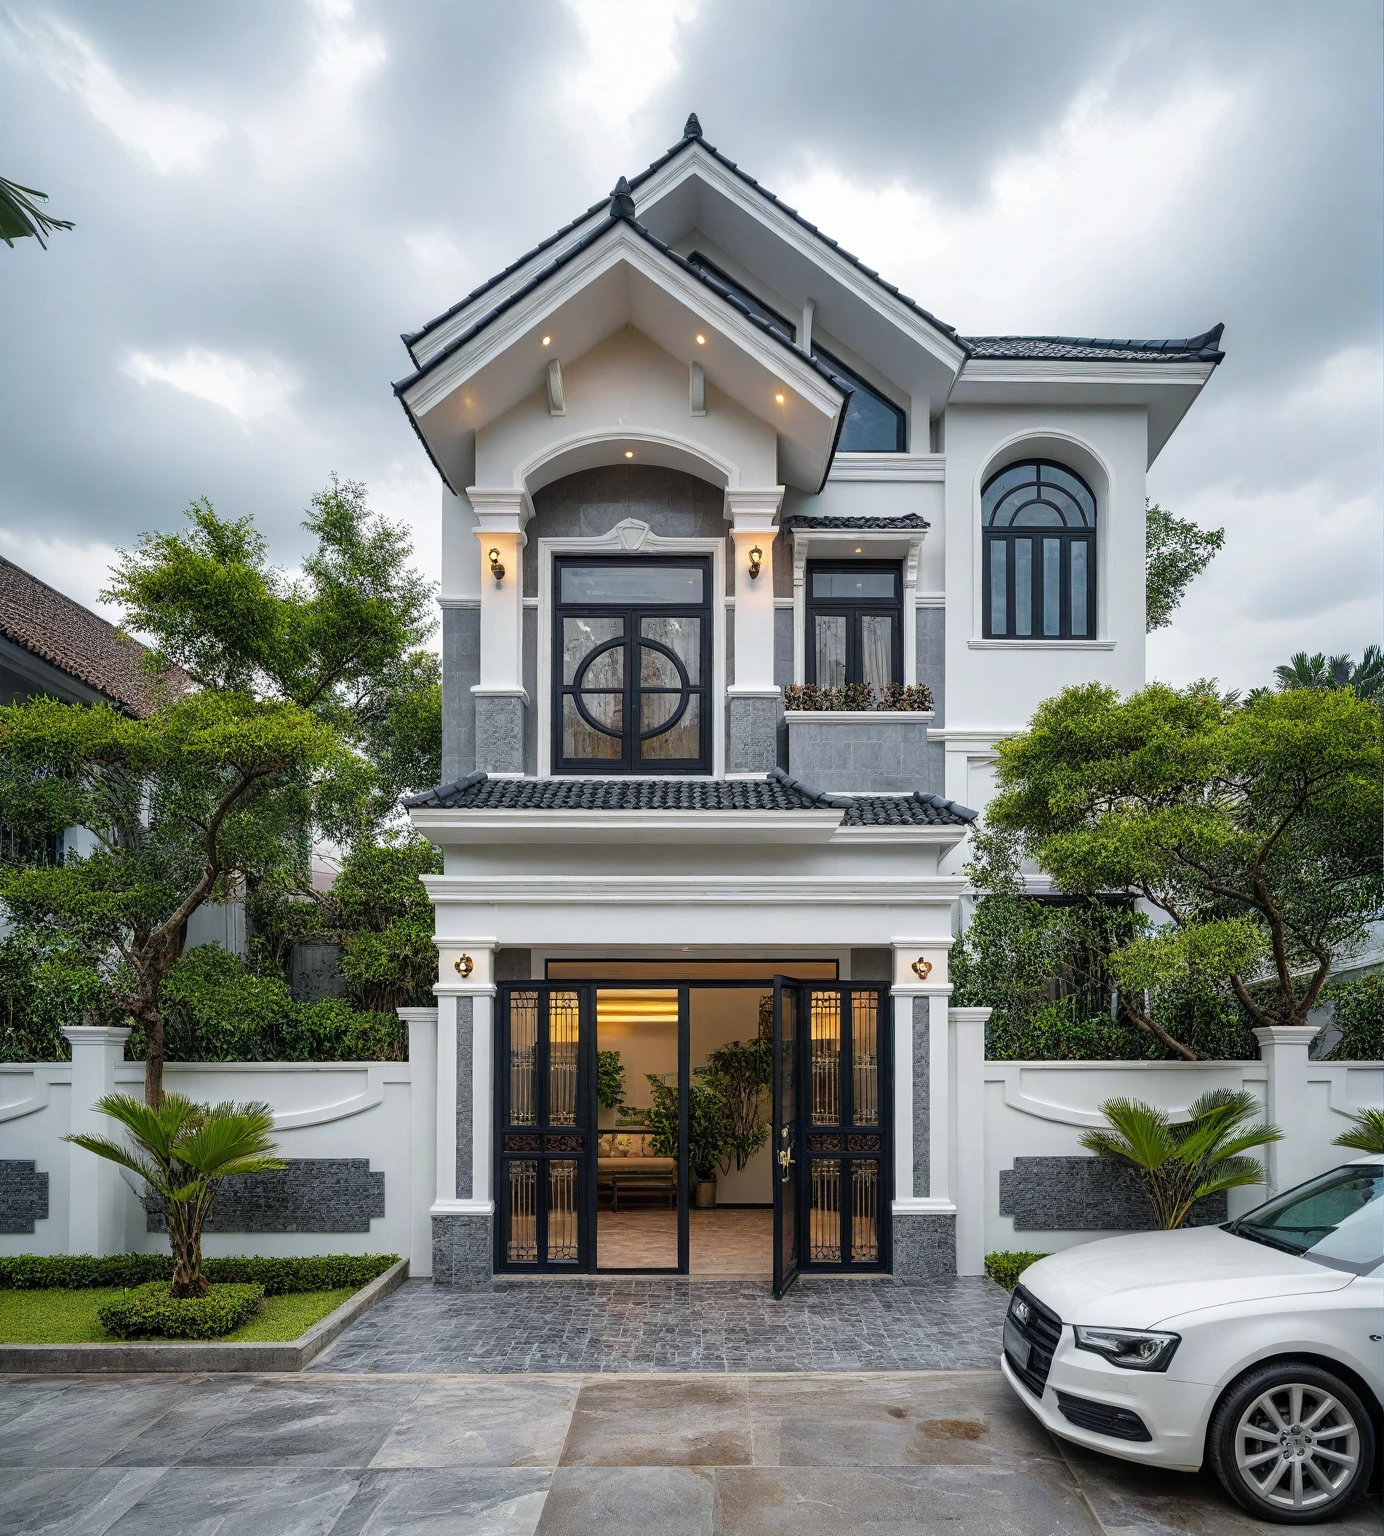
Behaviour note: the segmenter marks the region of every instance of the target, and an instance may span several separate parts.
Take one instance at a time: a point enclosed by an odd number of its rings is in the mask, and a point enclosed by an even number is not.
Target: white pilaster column
[[[473,532],[480,545],[481,632],[479,682],[473,693],[522,693],[522,554],[526,516],[524,491],[471,487],[466,490],[478,523]],[[491,550],[505,574],[498,580],[494,577]]]
[[[1313,1025],[1279,1025],[1253,1029],[1267,1072],[1265,1117],[1284,1132],[1283,1140],[1263,1148],[1258,1154],[1264,1160],[1268,1182],[1268,1196],[1284,1191],[1322,1171],[1312,1160],[1312,1114],[1306,1091],[1309,1048],[1319,1029]]]
[[[895,1122],[895,1214],[949,1213],[954,1211],[952,1168],[953,1081],[947,1011],[952,989],[947,979],[947,959],[952,940],[948,937],[894,939],[894,980],[891,990],[895,1011],[894,1100]],[[915,1008],[920,999],[924,1004],[928,1024],[925,1062],[915,1055]],[[919,1118],[926,1110],[926,1135],[919,1138]],[[927,1094],[925,1103],[919,1102],[920,1087]]]
[[[75,1145],[70,1147],[68,1253],[102,1256],[124,1250],[121,1210],[123,1195],[118,1166]],[[95,1107],[99,1098],[116,1091],[116,1070],[123,1059],[124,1046],[131,1029],[94,1026],[70,1026],[61,1031],[70,1044],[72,1063],[70,1103],[70,1133],[97,1135],[119,1140],[123,1137],[119,1126]]]
[[[492,1093],[493,1089],[494,953],[498,942],[493,938],[467,940],[438,938],[440,979],[433,989],[438,998],[436,1180],[432,1215],[487,1214],[493,1209],[491,1190]],[[467,1005],[471,1016],[469,1077],[469,1101],[458,1101],[458,1067],[465,1064],[459,1054],[458,1009]],[[457,1188],[458,1134],[470,1136],[470,1191]]]
[[[908,556],[904,564],[902,629],[903,681],[906,686],[912,686],[918,682],[917,661],[917,587],[923,538],[921,533],[910,541]]]
[[[410,1075],[409,1127],[410,1131],[410,1275],[416,1279],[432,1275],[432,1257],[430,1210],[436,1191],[437,1145],[437,1025],[439,1009],[435,1008],[400,1008],[395,1010],[408,1027]]]
[[[953,1192],[957,1210],[957,1274],[980,1275],[984,1272],[985,1131],[984,1097],[985,1027],[992,1011],[988,1008],[953,1008],[949,1010],[955,1090],[955,1133],[953,1141]]]
[[[760,489],[729,490],[725,493],[734,549],[735,639],[735,683],[729,690],[730,696],[771,696],[777,693],[773,675],[774,620],[773,546],[777,531],[776,523],[784,489],[780,486]],[[751,549],[760,549],[759,576],[751,576]]]

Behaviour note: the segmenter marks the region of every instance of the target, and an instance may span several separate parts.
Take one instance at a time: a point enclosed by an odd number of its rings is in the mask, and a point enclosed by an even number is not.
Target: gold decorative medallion
[[[468,954],[464,954],[454,962],[454,968],[463,979],[468,978],[474,969],[474,961]]]
[[[932,971],[932,963],[923,957],[919,957],[912,964],[911,970],[921,979],[925,981]]]

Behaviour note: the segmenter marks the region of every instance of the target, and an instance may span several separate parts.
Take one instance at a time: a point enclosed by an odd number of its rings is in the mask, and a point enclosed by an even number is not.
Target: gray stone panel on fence
[[[463,1289],[476,1289],[490,1284],[493,1272],[491,1217],[480,1215],[434,1215],[432,1219],[433,1284]]]
[[[895,1214],[892,1226],[893,1278],[907,1282],[923,1281],[956,1274],[956,1248],[955,1215],[948,1213]]]
[[[37,1170],[33,1160],[0,1160],[0,1234],[29,1234],[35,1232],[35,1221],[49,1217],[49,1173]]]
[[[471,1198],[473,1174],[473,1098],[472,1083],[473,1061],[473,998],[460,996],[457,1000],[456,1091],[456,1192],[459,1199]]]
[[[453,782],[475,770],[475,700],[470,688],[479,682],[479,636],[480,616],[478,603],[470,606],[444,608],[442,632],[443,643],[442,782]]]
[[[340,968],[341,948],[340,944],[301,940],[292,944],[290,954],[290,991],[295,1002],[308,1004],[345,995],[347,982]]]
[[[1013,1169],[999,1171],[999,1215],[1012,1217],[1015,1231],[1135,1231],[1155,1228],[1153,1212],[1134,1167],[1118,1159],[1092,1155],[1015,1157]],[[1187,1226],[1215,1225],[1227,1220],[1227,1199],[1224,1193],[1207,1197],[1194,1206]]]
[[[826,791],[899,793],[928,788],[929,768],[927,731],[932,722],[926,718],[879,718],[864,710],[844,721],[838,716],[829,721],[798,718],[788,720],[789,771],[805,783]]]
[[[326,1232],[330,1233],[369,1232],[371,1219],[385,1216],[385,1172],[371,1172],[368,1159],[319,1158],[315,1159],[289,1159],[285,1170],[247,1175],[226,1180],[219,1191],[204,1230],[209,1232],[264,1233]],[[162,1202],[150,1197],[145,1203],[148,1232],[167,1230]]]

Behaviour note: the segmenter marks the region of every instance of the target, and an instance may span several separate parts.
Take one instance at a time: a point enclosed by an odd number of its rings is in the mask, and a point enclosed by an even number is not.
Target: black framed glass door
[[[495,1164],[495,1266],[497,1270],[583,1271],[592,1268],[594,1180],[592,1108],[595,1072],[593,998],[590,985],[525,983],[498,989]]]
[[[891,1264],[892,1132],[892,1059],[889,989],[870,986],[795,984],[776,979],[774,1017],[775,1295],[783,1295],[801,1271],[888,1270]]]
[[[799,1211],[801,1197],[797,1150],[800,1055],[798,1033],[799,989],[778,976],[774,980],[772,1047],[773,1059],[771,1144],[773,1151],[773,1294],[780,1299],[799,1277]]]

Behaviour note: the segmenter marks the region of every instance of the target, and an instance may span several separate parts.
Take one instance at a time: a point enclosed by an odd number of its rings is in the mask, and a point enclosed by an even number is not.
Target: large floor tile
[[[259,1378],[251,1376],[219,1375],[196,1379],[189,1384],[189,1389],[157,1419],[134,1438],[113,1453],[106,1464],[126,1466],[171,1466],[196,1449],[208,1437],[217,1435],[227,1422],[244,1414],[243,1404]]]
[[[18,1468],[0,1469],[0,1531],[12,1536],[102,1536],[162,1476],[163,1468],[58,1469]]]
[[[933,1536],[1102,1536],[1075,1487],[1060,1465],[1048,1461],[1021,1472],[972,1467],[844,1468],[729,1468],[716,1470],[716,1536]]]
[[[372,1467],[552,1467],[558,1463],[581,1385],[577,1377],[485,1377],[445,1378],[428,1382],[400,1416],[371,1462]]]
[[[561,1457],[562,1466],[654,1467],[744,1465],[751,1461],[751,1434],[745,1378],[704,1377],[595,1379],[582,1385]]]
[[[1283,1531],[1283,1526],[1253,1518],[1226,1495],[1208,1467],[1195,1475],[1145,1467],[1064,1447],[1072,1473],[1107,1530],[1120,1536],[1250,1536]],[[1332,1536],[1379,1536],[1384,1529],[1384,1510],[1378,1497],[1362,1500],[1324,1529]]]
[[[97,1467],[107,1462],[190,1394],[198,1378],[184,1376],[76,1378],[69,1381],[65,1391],[39,1398],[32,1406],[0,1426],[0,1466]]]
[[[705,1468],[640,1466],[636,1467],[561,1467],[555,1472],[536,1536],[712,1536],[714,1525],[714,1474]]]
[[[71,1383],[66,1379],[43,1376],[23,1377],[17,1376],[0,1376],[0,1426],[66,1390]]]
[[[755,1465],[802,1466],[1022,1465],[1035,1457],[1058,1458],[1051,1439],[999,1376],[968,1374],[912,1374],[752,1376],[747,1380]]]
[[[303,1377],[271,1378],[258,1378],[232,1414],[183,1453],[182,1464],[234,1467],[254,1464],[365,1469],[401,1416],[422,1390],[423,1380],[349,1380],[326,1383]]]
[[[551,1471],[544,1469],[506,1469],[485,1467],[444,1470],[435,1468],[367,1471],[356,1494],[332,1530],[332,1536],[420,1536],[533,1536],[544,1507]]]
[[[328,1536],[357,1489],[361,1474],[337,1470],[261,1467],[202,1469],[193,1474],[179,1468],[168,1471],[108,1530],[111,1536],[233,1536]]]

